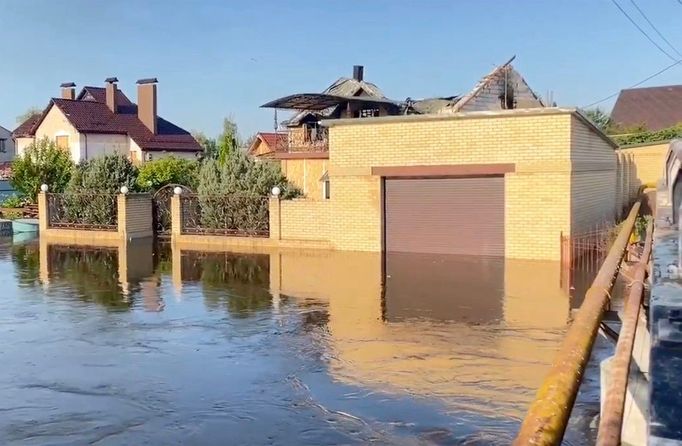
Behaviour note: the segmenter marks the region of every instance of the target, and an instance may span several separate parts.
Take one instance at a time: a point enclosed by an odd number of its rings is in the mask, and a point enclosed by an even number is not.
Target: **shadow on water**
[[[15,278],[7,297],[0,302],[0,334],[8,347],[0,352],[0,360],[13,371],[0,379],[0,413],[0,439],[30,444],[32,437],[51,444],[93,443],[104,444],[222,444],[226,441],[247,444],[509,444],[563,337],[572,306],[560,283],[559,264],[458,256],[325,252],[281,252],[250,254],[179,251],[168,246],[139,243],[107,248],[63,246],[35,242],[19,246],[0,245],[0,274]],[[589,417],[578,412],[568,434],[571,444],[588,444],[582,432]],[[591,381],[581,400],[591,409],[596,379]]]

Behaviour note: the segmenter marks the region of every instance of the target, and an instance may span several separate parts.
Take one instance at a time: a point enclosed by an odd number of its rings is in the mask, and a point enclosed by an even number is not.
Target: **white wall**
[[[0,127],[0,138],[3,142],[0,145],[0,163],[12,161],[15,155],[15,146],[10,131],[1,126]]]
[[[15,147],[17,156],[23,156],[24,153],[26,148],[34,141],[34,137],[20,137],[22,138],[17,138],[15,142]]]
[[[52,106],[50,110],[38,128],[35,135],[37,140],[46,137],[54,141],[57,136],[69,136],[69,150],[72,158],[76,163],[84,158],[81,149],[80,135],[57,106]]]
[[[130,138],[126,135],[118,134],[80,134],[80,143],[82,159],[91,159],[102,156],[117,153],[127,156],[130,150],[129,143]]]

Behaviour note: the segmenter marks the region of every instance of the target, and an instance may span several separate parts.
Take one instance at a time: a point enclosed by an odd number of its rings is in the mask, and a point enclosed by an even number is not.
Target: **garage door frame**
[[[514,173],[516,169],[515,163],[506,163],[504,164],[474,164],[452,165],[408,166],[390,166],[372,167],[372,175],[381,176],[380,187],[381,242],[382,253],[386,254],[386,239],[387,235],[386,226],[386,180],[394,178],[407,179],[463,178],[474,177],[495,177],[504,176],[508,173]],[[506,229],[505,231],[505,244],[506,242]]]

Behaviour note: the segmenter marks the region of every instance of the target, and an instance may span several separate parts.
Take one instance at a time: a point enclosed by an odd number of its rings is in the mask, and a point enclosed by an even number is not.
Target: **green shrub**
[[[198,191],[199,195],[220,195],[240,193],[261,196],[268,196],[275,185],[281,188],[281,197],[285,199],[295,198],[301,195],[301,191],[288,181],[277,164],[266,162],[256,162],[241,151],[235,151],[223,161],[208,159],[204,161],[199,172]]]
[[[26,149],[23,155],[16,158],[12,164],[12,173],[10,181],[11,186],[30,202],[35,203],[41,184],[47,184],[51,192],[59,193],[64,191],[71,178],[74,165],[68,152],[58,148],[55,143],[47,138],[43,138],[30,144]]]
[[[8,197],[4,200],[0,206],[6,208],[19,208],[24,207],[26,203],[26,199],[21,197],[16,194],[12,194],[12,195]]]
[[[612,135],[611,138],[620,146],[626,146],[630,145],[662,141],[666,141],[682,137],[682,124],[677,124],[679,125],[656,131],[640,130],[634,134],[634,132],[618,135]]]
[[[169,184],[180,184],[188,187],[192,189],[196,189],[199,166],[197,161],[170,156],[146,163],[140,169],[137,184],[138,189],[144,191],[157,190],[162,187]]]
[[[198,190],[199,199],[197,210],[202,228],[233,230],[238,232],[257,233],[267,230],[269,210],[268,197],[274,185],[280,187],[282,198],[293,198],[301,194],[300,190],[289,183],[276,163],[256,162],[240,151],[233,151],[222,160],[208,159],[204,160],[199,173]]]
[[[108,193],[115,194],[119,192],[122,186],[127,186],[130,191],[137,191],[137,186],[138,170],[127,157],[117,154],[112,154],[82,162],[77,166],[67,187],[67,191],[72,193],[93,192],[104,194]]]
[[[114,154],[82,162],[74,169],[73,174],[64,194],[60,213],[63,212],[62,219],[69,222],[99,225],[115,225],[117,212],[116,196],[122,186],[126,186],[132,192],[137,190],[138,169],[123,155]]]

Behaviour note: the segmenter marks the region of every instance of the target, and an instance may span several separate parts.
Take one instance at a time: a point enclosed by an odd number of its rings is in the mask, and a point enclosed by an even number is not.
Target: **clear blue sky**
[[[45,106],[51,96],[57,96],[60,82],[73,81],[80,85],[101,85],[106,77],[117,76],[127,94],[135,101],[135,80],[153,76],[159,77],[159,113],[187,129],[201,130],[212,136],[219,132],[223,116],[234,116],[243,136],[273,127],[272,111],[258,108],[266,101],[295,92],[319,92],[340,76],[350,76],[353,64],[365,65],[365,79],[374,82],[391,98],[398,99],[461,94],[469,90],[481,76],[516,53],[516,66],[539,95],[552,90],[559,105],[585,105],[630,85],[672,63],[645,39],[609,0],[573,0],[405,1],[397,0],[363,1],[288,0],[258,1],[208,1],[0,0],[0,125],[14,129],[16,117],[31,106]],[[676,0],[636,0],[639,5],[668,40],[682,51],[682,5]],[[682,84],[682,64],[645,84],[651,85]],[[654,38],[659,39],[627,0],[617,0]],[[613,100],[601,105],[610,110]]]

